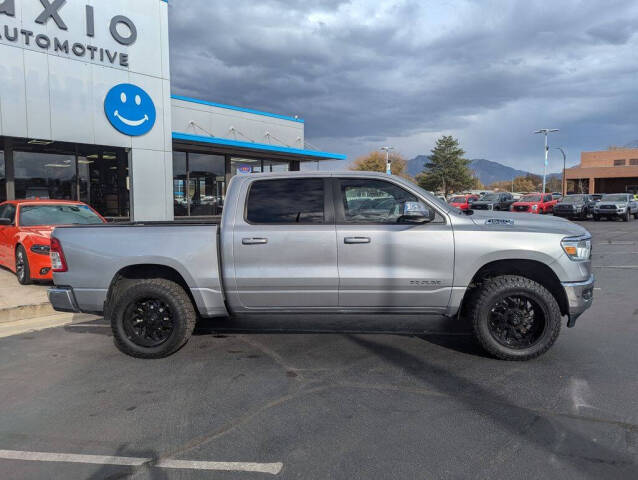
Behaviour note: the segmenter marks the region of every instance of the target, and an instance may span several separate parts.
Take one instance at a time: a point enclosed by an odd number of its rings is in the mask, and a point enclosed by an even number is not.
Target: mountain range
[[[531,172],[520,170],[492,161],[484,159],[472,159],[470,165],[470,167],[483,184],[487,186],[495,182],[511,180],[516,177],[525,176]],[[420,155],[407,161],[407,165],[406,170],[409,175],[414,176],[422,172],[424,165],[428,159],[427,155]],[[553,173],[548,175],[549,178],[554,177],[561,177],[561,173]]]

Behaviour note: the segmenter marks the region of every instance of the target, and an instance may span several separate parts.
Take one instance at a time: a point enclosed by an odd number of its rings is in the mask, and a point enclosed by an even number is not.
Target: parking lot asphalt
[[[203,322],[187,346],[168,359],[149,361],[131,359],[114,349],[108,326],[101,320],[0,339],[0,458],[0,479],[141,478],[290,479],[471,478],[638,478],[638,221],[628,222],[580,222],[593,233],[593,259],[597,281],[594,306],[578,320],[576,328],[563,330],[556,345],[540,359],[524,363],[497,361],[482,353],[463,324],[452,320],[422,317],[346,318],[324,317],[308,318],[281,317]],[[64,454],[56,462],[27,460],[35,452]],[[238,462],[230,465],[176,462]]]

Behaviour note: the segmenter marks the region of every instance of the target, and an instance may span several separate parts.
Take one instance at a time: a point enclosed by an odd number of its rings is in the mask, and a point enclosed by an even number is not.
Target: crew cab
[[[485,210],[508,211],[515,200],[514,199],[511,193],[503,192],[498,193],[488,193],[486,194],[478,200],[473,202],[471,208],[474,210]]]
[[[123,353],[142,358],[162,358],[180,349],[189,339],[198,318],[274,314],[307,315],[310,322],[313,314],[416,314],[468,319],[481,346],[500,359],[526,360],[545,353],[557,339],[564,316],[570,328],[592,302],[594,283],[590,261],[591,237],[583,227],[560,218],[517,215],[507,212],[465,212],[445,204],[411,182],[398,177],[368,172],[294,172],[235,176],[229,183],[221,224],[138,223],[55,228],[50,246],[55,285],[48,293],[55,310],[103,314],[111,323],[115,344]]]
[[[533,193],[531,194],[527,194],[511,205],[510,210],[514,212],[524,212],[536,214],[552,213],[554,205],[559,201],[553,198],[552,194],[547,194]]]
[[[451,206],[455,207],[462,210],[466,210],[470,209],[473,203],[479,199],[479,196],[475,195],[457,195],[450,198],[448,202]]]

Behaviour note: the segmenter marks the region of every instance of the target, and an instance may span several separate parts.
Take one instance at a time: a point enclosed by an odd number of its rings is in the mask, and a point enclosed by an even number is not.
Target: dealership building
[[[631,193],[638,194],[638,148],[612,148],[604,151],[582,152],[580,165],[566,169],[565,176],[569,192],[598,193]]]
[[[0,200],[20,198],[43,198],[81,200],[89,204],[106,217],[139,221],[215,216],[222,211],[227,184],[233,175],[274,171],[299,170],[304,162],[344,160],[346,156],[307,148],[304,136],[304,121],[298,117],[264,112],[171,94],[169,57],[168,4],[163,0],[68,0],[64,1],[0,0]]]

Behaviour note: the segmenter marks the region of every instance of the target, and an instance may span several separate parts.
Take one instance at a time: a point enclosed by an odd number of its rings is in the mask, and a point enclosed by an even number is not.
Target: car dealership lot
[[[0,458],[0,478],[232,478],[558,478],[637,478],[638,472],[638,357],[635,353],[638,340],[638,222],[588,222],[583,223],[594,235],[594,264],[597,281],[594,306],[579,319],[575,329],[564,329],[555,347],[543,357],[527,363],[510,363],[489,359],[479,350],[463,325],[439,318],[387,317],[381,319],[318,317],[313,321],[278,317],[247,320],[206,321],[182,351],[164,360],[140,361],[120,354],[113,345],[108,326],[101,320],[0,339]],[[37,460],[42,453],[67,454],[54,462]]]

